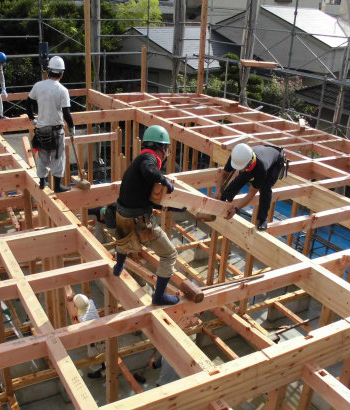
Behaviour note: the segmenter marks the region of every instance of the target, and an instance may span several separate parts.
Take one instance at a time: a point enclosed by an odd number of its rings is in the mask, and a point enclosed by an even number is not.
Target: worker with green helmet
[[[158,255],[160,259],[157,271],[157,281],[155,291],[152,300],[153,304],[160,305],[169,305],[176,304],[180,299],[176,296],[166,294],[165,290],[173,271],[177,256],[177,251],[165,233],[157,223],[152,211],[154,206],[150,199],[151,193],[155,183],[159,183],[167,187],[167,194],[173,192],[174,186],[161,172],[162,162],[167,156],[170,140],[167,130],[161,126],[152,125],[144,133],[141,153],[132,162],[125,172],[123,177],[117,202],[116,222],[117,254],[113,273],[117,276],[121,274],[127,254],[141,250],[141,245],[149,247]]]
[[[5,53],[1,52],[0,53],[0,88],[1,86],[0,95],[0,120],[2,119],[6,119],[7,117],[3,115],[3,108],[2,97],[7,97],[8,95],[6,91],[5,80],[5,79],[3,71],[3,66],[5,65],[7,58]]]

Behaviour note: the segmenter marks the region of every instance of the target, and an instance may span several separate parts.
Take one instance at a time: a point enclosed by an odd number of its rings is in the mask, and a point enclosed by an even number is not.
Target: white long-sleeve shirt
[[[4,76],[2,64],[0,64],[0,84],[1,88],[6,88],[5,83],[5,78]]]

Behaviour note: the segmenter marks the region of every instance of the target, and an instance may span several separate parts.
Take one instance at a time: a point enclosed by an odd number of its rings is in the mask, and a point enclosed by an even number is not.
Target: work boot
[[[261,231],[265,230],[267,229],[267,225],[268,225],[266,220],[262,221],[258,221],[257,229]]]
[[[45,188],[47,186],[48,186],[47,182],[47,178],[40,178],[40,182],[39,187],[41,190]]]
[[[126,254],[118,253],[117,254],[117,261],[115,265],[114,264],[113,273],[114,275],[119,277],[123,269],[125,260],[127,255]]]
[[[59,177],[54,176],[54,192],[56,193],[65,192],[71,190],[71,187],[65,186],[61,184],[61,178]]]
[[[102,378],[102,376],[101,369],[98,370],[94,372],[88,373],[87,376],[92,379],[98,378]]]
[[[173,295],[169,295],[165,293],[165,290],[170,279],[171,278],[165,278],[158,276],[157,277],[157,281],[154,296],[153,294],[152,303],[155,305],[173,305],[178,303],[179,301],[179,297]]]

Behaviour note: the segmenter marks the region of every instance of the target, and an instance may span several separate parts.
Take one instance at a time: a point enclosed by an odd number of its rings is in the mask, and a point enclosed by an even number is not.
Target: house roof
[[[173,26],[167,27],[149,27],[149,39],[154,43],[161,47],[172,55],[173,43]],[[199,54],[200,36],[200,26],[186,26],[184,34],[183,56],[187,55],[189,57]],[[230,41],[231,44],[224,44],[217,42],[220,41],[229,42],[227,39],[212,30],[211,37],[210,50],[208,47],[208,40],[206,43],[206,47],[205,54],[220,57],[229,52],[236,52],[232,47],[236,44]],[[197,71],[198,67],[198,57],[193,59],[188,58],[188,65]],[[133,29],[144,35],[147,35],[147,27],[134,27]],[[218,68],[220,63],[216,60],[213,60],[210,65],[211,68]],[[207,29],[207,38],[209,38],[209,34]]]
[[[299,8],[297,13],[295,26],[299,29],[311,35],[330,47],[332,48],[341,47],[346,47],[347,43],[347,38],[346,34],[339,23],[338,19],[323,12],[323,11],[312,8]],[[261,8],[273,14],[283,20],[293,25],[294,19],[295,7],[271,6],[262,6]]]
[[[315,105],[319,105],[321,101],[322,93],[322,83],[314,86],[304,88],[296,92],[295,95],[302,100]],[[324,90],[323,101],[323,106],[329,110],[334,111],[335,106],[339,91],[339,87],[338,85],[327,82]],[[350,108],[350,88],[346,87],[344,89],[344,94],[343,113],[349,115],[350,113],[349,106]]]

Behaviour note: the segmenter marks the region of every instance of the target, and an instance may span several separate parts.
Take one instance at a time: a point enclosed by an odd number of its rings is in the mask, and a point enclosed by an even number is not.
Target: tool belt
[[[63,130],[63,125],[58,125],[56,126],[47,126],[39,128],[35,128],[35,131],[32,143],[33,148],[39,149],[43,149],[47,151],[51,151],[56,150],[56,159],[58,158],[58,154],[59,140],[61,133],[62,128]]]
[[[156,234],[154,229],[157,224],[153,214],[146,214],[136,217],[131,217],[127,218],[121,215],[118,211],[116,214],[116,243],[119,252],[126,253],[137,252],[141,250],[141,244],[156,239]]]
[[[282,179],[285,177],[287,177],[289,168],[289,161],[287,158],[285,153],[284,152],[283,148],[279,148],[280,154],[279,160],[278,164],[280,168],[278,179]]]
[[[280,154],[279,159],[277,164],[280,168],[278,179],[282,179],[285,177],[287,177],[289,168],[289,160],[288,160],[283,148],[271,145],[265,145],[265,146],[274,148],[279,151]]]
[[[137,235],[136,236],[134,218],[127,218],[123,216],[118,212],[116,212],[116,244],[119,252],[127,254],[133,252],[137,252],[141,250],[141,244]]]

